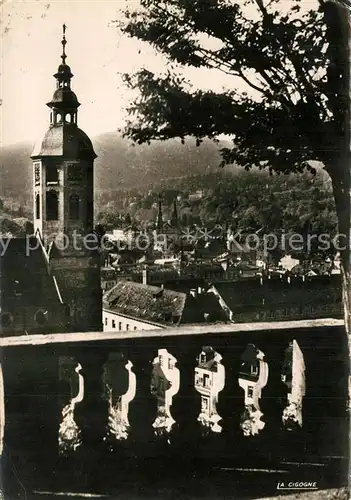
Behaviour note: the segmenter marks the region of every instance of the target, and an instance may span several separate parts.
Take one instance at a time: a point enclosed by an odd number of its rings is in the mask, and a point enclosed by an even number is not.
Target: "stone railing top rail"
[[[230,324],[194,325],[190,325],[165,329],[117,332],[85,332],[41,334],[20,336],[11,336],[0,338],[0,348],[5,347],[9,347],[51,344],[93,342],[123,339],[179,336],[192,335],[219,334],[233,334],[245,332],[260,331],[276,331],[290,329],[294,329],[326,327],[338,327],[343,326],[344,321],[330,318],[324,319],[303,320],[289,321],[266,322]]]

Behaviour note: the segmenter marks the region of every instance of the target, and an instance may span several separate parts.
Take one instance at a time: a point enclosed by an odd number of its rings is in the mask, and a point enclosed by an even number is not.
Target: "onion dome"
[[[31,156],[32,159],[43,157],[62,157],[76,159],[95,159],[97,156],[95,152],[91,141],[87,134],[76,126],[68,125],[50,127],[43,138],[42,138],[36,143]]]

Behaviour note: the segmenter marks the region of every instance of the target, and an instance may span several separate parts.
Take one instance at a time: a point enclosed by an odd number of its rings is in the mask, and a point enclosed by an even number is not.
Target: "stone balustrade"
[[[181,467],[188,471],[206,470],[210,475],[217,470],[285,470],[287,475],[293,464],[308,467],[318,463],[311,474],[321,487],[342,485],[348,432],[347,404],[348,350],[342,322],[334,320],[313,320],[270,324],[210,325],[141,332],[51,334],[20,337],[7,337],[0,340],[2,351],[0,382],[0,435],[2,455],[4,490],[16,491],[17,498],[22,498],[20,482],[26,491],[61,489],[110,492],[118,488],[126,474],[141,484],[147,467],[170,471]]]

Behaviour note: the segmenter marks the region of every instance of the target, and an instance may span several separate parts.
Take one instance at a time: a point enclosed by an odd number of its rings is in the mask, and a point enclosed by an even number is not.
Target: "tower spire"
[[[171,219],[171,223],[172,227],[174,227],[178,226],[178,218],[177,203],[177,199],[176,197],[173,201],[173,209]]]
[[[62,61],[58,68],[57,72],[53,75],[56,80],[56,91],[55,91],[51,101],[46,104],[52,109],[50,120],[50,125],[60,125],[64,123],[69,123],[73,125],[77,125],[77,110],[80,104],[75,93],[71,89],[71,79],[73,76],[70,66],[66,62],[67,55],[66,54],[66,46],[67,42],[66,37],[66,31],[67,27],[64,23],[62,26],[62,38],[61,42],[62,46],[62,53],[61,57]]]
[[[66,51],[66,46],[67,42],[66,37],[66,32],[67,26],[63,23],[62,30],[62,38],[61,42],[62,46],[62,54],[61,56],[62,62],[59,66],[57,73],[53,76],[57,79],[57,88],[66,87],[70,88],[70,83],[73,76],[70,67],[66,63],[67,56]]]
[[[158,201],[158,206],[157,225],[157,230],[160,232],[162,230],[163,224],[162,203],[162,199],[161,194],[159,194]]]
[[[63,29],[63,37],[61,42],[63,49],[62,55],[61,56],[62,62],[65,66],[66,63],[66,60],[67,56],[65,52],[65,47],[67,43],[66,37],[65,35],[67,26],[64,23],[62,27]]]

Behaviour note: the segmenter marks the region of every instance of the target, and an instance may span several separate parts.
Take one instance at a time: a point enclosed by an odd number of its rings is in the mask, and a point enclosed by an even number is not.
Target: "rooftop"
[[[106,293],[103,298],[103,307],[111,311],[118,313],[132,316],[141,320],[167,325],[178,324],[182,317],[186,299],[186,294],[163,288],[129,281],[124,281],[119,283]]]
[[[321,304],[341,302],[341,279],[337,276],[330,277],[318,276],[303,280],[298,278],[290,280],[277,278],[264,280],[262,284],[260,279],[243,280],[234,282],[225,282],[215,283],[214,286],[227,305],[233,310],[239,307],[269,305],[275,307],[283,304],[288,305],[301,304]]]
[[[34,158],[42,156],[63,156],[74,159],[81,158],[96,158],[92,143],[88,136],[74,124],[65,123],[60,125],[51,126],[46,133],[43,139],[40,139],[36,144],[32,153],[31,158]]]

